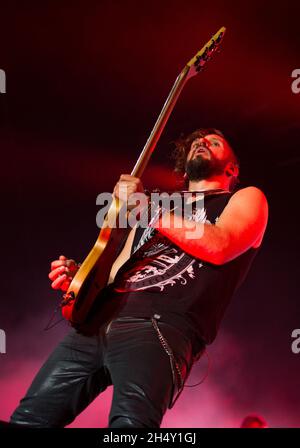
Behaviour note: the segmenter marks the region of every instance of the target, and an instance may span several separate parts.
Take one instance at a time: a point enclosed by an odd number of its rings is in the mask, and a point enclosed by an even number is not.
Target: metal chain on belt
[[[170,361],[172,373],[174,384],[177,384],[176,378],[176,374],[177,372],[177,377],[179,380],[178,393],[176,398],[171,405],[171,407],[172,407],[183,389],[184,385],[184,381],[182,375],[181,370],[176,360],[173,352],[171,348],[159,329],[157,322],[155,318],[151,318],[152,323],[158,335],[159,340],[166,353],[167,353],[170,359]],[[176,373],[175,371],[176,368]]]

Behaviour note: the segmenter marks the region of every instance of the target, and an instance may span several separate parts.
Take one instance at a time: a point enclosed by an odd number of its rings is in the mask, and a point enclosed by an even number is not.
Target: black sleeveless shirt
[[[120,268],[111,287],[114,291],[113,298],[119,302],[120,308],[117,316],[148,317],[156,316],[160,320],[176,326],[188,337],[193,340],[195,351],[205,343],[209,344],[215,339],[221,320],[234,292],[244,279],[258,249],[251,248],[233,260],[221,265],[215,265],[196,258],[188,254],[158,231],[151,227],[143,228],[138,226],[134,239],[131,256],[127,262]],[[233,193],[211,193],[204,196],[204,205],[201,209],[197,208],[191,219],[198,221],[215,224]]]

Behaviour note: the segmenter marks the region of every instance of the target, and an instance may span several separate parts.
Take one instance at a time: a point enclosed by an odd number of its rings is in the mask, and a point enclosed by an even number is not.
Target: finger
[[[118,183],[118,188],[121,189],[125,190],[126,189],[130,187],[133,184],[127,181],[121,180]]]
[[[137,178],[132,178],[130,179],[120,179],[118,183],[118,185],[124,187],[124,188],[132,186],[138,186],[140,182],[141,181]]]
[[[130,184],[126,182],[119,182],[118,189],[117,187],[117,192],[119,195],[122,194],[127,195],[137,191],[137,186],[134,182],[134,184]]]
[[[67,259],[64,255],[60,255],[58,260],[54,260],[51,264],[51,269],[52,269],[62,264],[59,262],[63,261],[66,261]]]
[[[67,274],[67,269],[65,266],[61,266],[51,271],[48,275],[49,279],[54,280],[60,275]]]
[[[52,282],[51,287],[54,289],[60,289],[62,285],[65,281],[67,279],[67,275],[66,274],[62,274],[64,275],[59,276],[56,280]]]
[[[67,265],[66,260],[54,260],[51,264],[51,270],[55,269],[61,266],[65,266]]]
[[[137,179],[139,179],[135,177],[130,175],[131,174],[123,174],[120,176],[120,180],[128,181],[132,181]]]
[[[64,291],[66,291],[69,287],[72,281],[72,277],[68,277],[68,276],[64,274],[54,281],[51,285],[53,289],[60,289]]]

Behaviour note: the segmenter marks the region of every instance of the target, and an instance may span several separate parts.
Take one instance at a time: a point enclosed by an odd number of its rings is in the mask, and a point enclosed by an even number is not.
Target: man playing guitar
[[[131,230],[124,246],[112,266],[107,286],[103,292],[106,307],[115,310],[109,319],[91,332],[72,329],[50,356],[37,375],[25,396],[11,418],[11,423],[31,427],[65,427],[102,392],[111,384],[115,388],[109,418],[109,428],[140,427],[159,427],[166,410],[172,406],[182,390],[194,363],[215,338],[225,311],[235,290],[244,279],[262,241],[268,218],[267,200],[261,190],[253,186],[235,189],[239,172],[239,166],[234,151],[221,133],[214,129],[201,129],[195,131],[179,143],[177,165],[184,169],[189,192],[201,192],[204,196],[204,206],[187,218],[169,211],[169,226],[160,218],[153,220],[146,230],[138,226]],[[78,269],[74,260],[62,256],[52,262],[49,276],[52,288],[66,291]],[[141,180],[131,175],[122,175],[114,190],[115,196],[126,202],[132,194],[143,191]],[[200,231],[200,238],[187,238],[187,231]]]

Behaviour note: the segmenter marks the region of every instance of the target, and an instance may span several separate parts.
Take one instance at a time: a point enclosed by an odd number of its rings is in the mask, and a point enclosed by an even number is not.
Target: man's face
[[[214,175],[218,175],[223,174],[226,166],[232,158],[232,153],[230,147],[224,138],[216,134],[209,134],[204,137],[197,138],[192,142],[190,150],[187,157],[186,166],[186,173],[189,180],[194,181],[198,181],[209,178]]]

